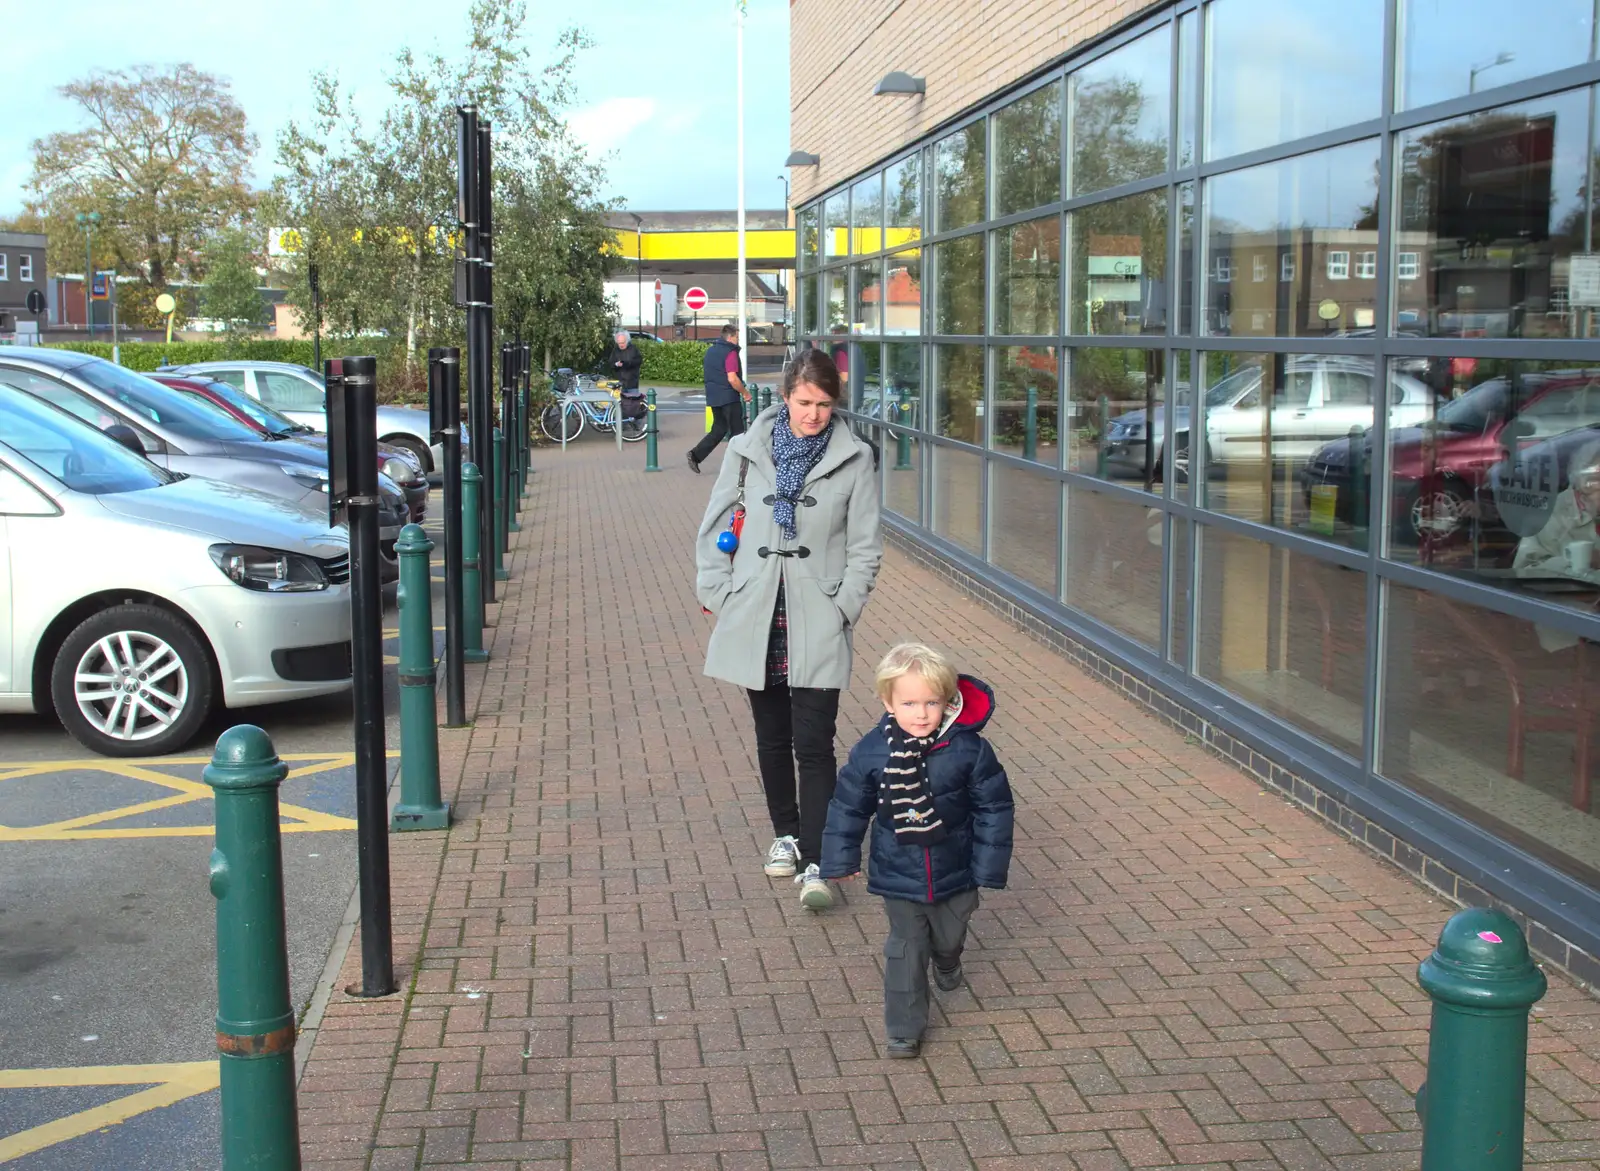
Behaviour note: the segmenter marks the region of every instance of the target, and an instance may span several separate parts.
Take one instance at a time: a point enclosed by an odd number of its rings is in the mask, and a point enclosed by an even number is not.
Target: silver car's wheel
[[[210,663],[198,639],[183,621],[157,607],[125,604],[93,615],[77,627],[63,642],[52,670],[52,697],[60,721],[75,738],[98,753],[117,756],[155,755],[181,748],[191,740],[210,710],[212,690]]]

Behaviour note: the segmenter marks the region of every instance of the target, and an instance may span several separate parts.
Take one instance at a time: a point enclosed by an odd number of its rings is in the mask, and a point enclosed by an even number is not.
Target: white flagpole
[[[741,376],[748,387],[746,285],[745,147],[744,118],[744,23],[746,12],[746,0],[736,0],[737,76],[737,270],[737,294]]]

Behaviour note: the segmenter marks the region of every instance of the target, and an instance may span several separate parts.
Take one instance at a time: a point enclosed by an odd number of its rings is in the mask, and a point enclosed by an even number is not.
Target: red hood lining
[[[992,710],[992,703],[987,692],[967,678],[960,678],[958,682],[958,690],[962,699],[962,709],[953,726],[960,727],[979,724],[988,719]]]

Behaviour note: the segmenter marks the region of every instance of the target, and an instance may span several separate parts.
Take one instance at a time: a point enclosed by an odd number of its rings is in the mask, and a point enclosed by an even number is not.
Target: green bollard
[[[216,1018],[216,1042],[220,1057],[222,1166],[225,1171],[297,1171],[301,1167],[294,1062],[296,1019],[290,997],[277,788],[289,773],[263,729],[239,724],[222,734],[202,778],[214,791],[216,834],[210,861],[210,890],[216,901],[218,1011]]]
[[[1107,441],[1110,417],[1108,396],[1102,395],[1098,399],[1098,432],[1096,466],[1096,475],[1101,478],[1108,478],[1108,450]]]
[[[774,388],[770,385],[767,385],[762,388],[762,405],[764,410],[771,407],[773,399]]]
[[[525,387],[518,391],[519,431],[519,445],[521,456],[519,471],[519,495],[524,498],[528,495],[528,480],[531,467],[531,434],[529,424],[529,393]]]
[[[397,600],[399,611],[399,665],[401,757],[401,800],[391,814],[392,832],[445,829],[450,825],[450,807],[441,801],[433,624],[429,555],[435,546],[419,525],[409,524],[403,528],[395,545],[400,575]]]
[[[495,516],[495,540],[490,561],[496,582],[509,580],[509,574],[503,560],[508,548],[508,513],[505,500],[505,478],[497,474],[494,486]],[[493,437],[495,469],[504,469],[505,438],[500,428],[495,428]]]
[[[1038,393],[1035,387],[1030,386],[1026,389],[1025,426],[1022,458],[1029,460],[1037,460],[1038,429],[1037,424]]]
[[[898,409],[901,416],[900,427],[897,432],[897,458],[894,471],[909,471],[914,469],[911,460],[911,437],[909,431],[911,406],[909,389],[902,388],[899,393]]]
[[[1421,1171],[1519,1171],[1523,1167],[1525,1091],[1529,1009],[1547,992],[1546,976],[1532,961],[1522,932],[1508,915],[1492,909],[1468,909],[1453,915],[1442,930],[1436,951],[1418,967],[1418,981],[1433,1001],[1426,1083],[1417,1092],[1417,1107],[1423,1130]]]
[[[656,393],[655,389],[648,389],[646,393],[647,421],[646,436],[646,461],[645,472],[659,472],[658,453],[658,423]]]
[[[1368,458],[1366,431],[1358,425],[1352,425],[1349,434],[1349,464],[1351,472],[1352,547],[1365,552],[1369,548],[1368,499],[1371,471]]]
[[[469,462],[462,466],[463,636],[463,663],[482,663],[490,658],[483,646],[484,609],[481,587],[481,531],[480,514],[483,477],[476,464]]]

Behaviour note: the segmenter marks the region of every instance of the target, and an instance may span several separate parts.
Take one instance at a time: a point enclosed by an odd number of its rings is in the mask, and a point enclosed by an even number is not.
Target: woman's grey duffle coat
[[[792,687],[845,689],[849,684],[852,662],[852,630],[874,585],[882,555],[878,486],[872,449],[852,433],[843,418],[835,420],[827,450],[807,478],[796,510],[796,538],[786,539],[774,518],[775,469],[771,436],[780,407],[775,405],[760,413],[747,432],[731,440],[697,537],[697,596],[717,620],[708,648],[705,674],[756,691],[766,687],[766,657],[780,579],[784,585],[788,630],[788,679]],[[744,492],[746,518],[739,547],[732,557],[716,548],[717,536],[726,529],[738,492],[737,482],[741,460],[748,461]]]

